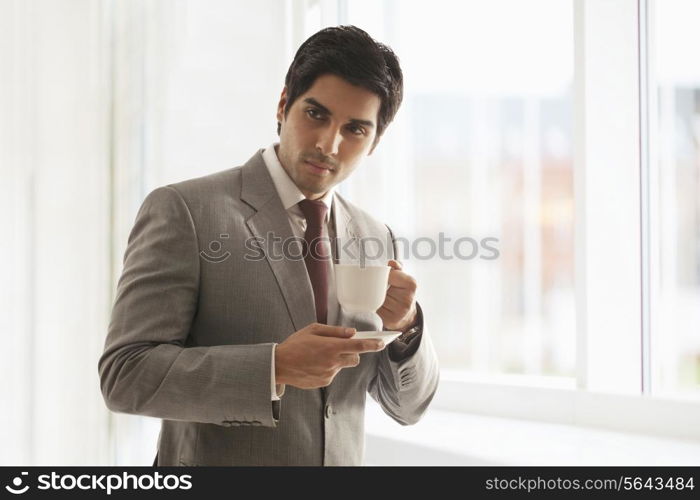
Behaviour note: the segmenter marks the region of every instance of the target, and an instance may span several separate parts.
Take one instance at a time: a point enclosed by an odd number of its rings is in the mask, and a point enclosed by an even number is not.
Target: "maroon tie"
[[[330,261],[326,246],[322,240],[322,231],[327,209],[326,205],[321,200],[313,200],[305,199],[298,203],[306,219],[307,227],[304,235],[305,243],[305,263],[312,286],[314,294],[317,323],[326,324],[327,320],[328,286],[328,277]]]

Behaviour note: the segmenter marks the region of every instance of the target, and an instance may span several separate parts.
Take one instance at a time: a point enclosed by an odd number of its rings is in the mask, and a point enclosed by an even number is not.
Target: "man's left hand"
[[[402,266],[398,261],[391,259],[387,264],[392,267],[388,278],[389,286],[384,303],[377,311],[383,322],[385,328],[389,330],[405,332],[415,324],[417,317],[417,312],[415,296],[417,285],[416,279],[402,271]]]

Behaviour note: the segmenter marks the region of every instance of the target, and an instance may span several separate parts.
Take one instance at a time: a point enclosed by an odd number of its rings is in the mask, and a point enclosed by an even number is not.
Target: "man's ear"
[[[282,91],[278,104],[277,113],[277,121],[281,123],[283,121],[285,108],[287,101],[287,90],[286,85]]]

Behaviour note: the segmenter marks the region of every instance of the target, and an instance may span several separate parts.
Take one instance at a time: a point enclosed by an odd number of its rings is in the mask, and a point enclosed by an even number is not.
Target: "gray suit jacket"
[[[404,425],[417,423],[434,395],[438,382],[437,358],[426,330],[412,342],[412,354],[397,357],[396,350],[362,354],[359,366],[341,370],[327,388],[306,391],[288,385],[281,401],[271,402],[271,368],[272,346],[315,320],[313,293],[303,259],[282,259],[266,244],[251,245],[251,238],[292,238],[294,233],[259,150],[244,166],[156,189],[143,202],[130,235],[103,354],[98,365],[103,398],[111,411],[162,418],[156,461],[158,465],[360,465],[363,459],[365,398],[368,392],[391,418]],[[394,241],[389,229],[335,193],[336,235]],[[382,325],[376,314],[341,314],[340,324],[363,330],[382,330]],[[395,247],[390,243],[379,260],[395,257]]]

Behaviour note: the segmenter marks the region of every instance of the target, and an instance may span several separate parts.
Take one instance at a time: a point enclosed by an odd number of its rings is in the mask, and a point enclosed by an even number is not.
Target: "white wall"
[[[91,463],[104,456],[107,440],[95,361],[101,350],[109,305],[109,223],[108,86],[105,64],[108,46],[101,21],[105,2],[97,1],[50,2],[6,0],[0,3],[1,65],[3,73],[0,101],[2,132],[0,197],[4,206],[0,214],[0,230],[4,236],[0,252],[3,264],[0,338],[6,350],[0,369],[3,409],[0,415],[0,463],[59,464]]]
[[[150,464],[156,450],[158,420],[109,414],[100,395],[97,362],[103,348],[116,281],[120,273],[127,238],[140,202],[153,187],[239,165],[276,138],[275,104],[286,72],[285,17],[292,4],[278,1],[92,0],[0,0],[0,232],[0,260],[4,265],[0,273],[0,338],[4,354],[0,369],[0,464]]]

